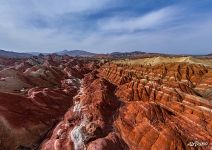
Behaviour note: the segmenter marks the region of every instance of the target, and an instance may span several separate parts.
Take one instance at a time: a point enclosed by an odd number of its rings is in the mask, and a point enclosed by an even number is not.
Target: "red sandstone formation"
[[[207,90],[211,92],[212,78],[212,70],[203,66],[198,65],[180,64],[169,64],[153,66],[126,66],[110,64],[103,66],[100,70],[100,76],[108,80],[117,86],[116,94],[125,104],[119,111],[119,116],[115,123],[115,126],[130,149],[193,149],[186,144],[192,141],[204,141],[208,143],[208,146],[198,147],[200,149],[212,149],[212,122],[211,111],[212,107],[210,95],[204,96],[203,92]],[[201,93],[197,88],[202,85],[209,88],[202,88]]]
[[[54,57],[58,56],[52,56],[50,60],[45,58],[44,59],[40,58],[36,59],[36,58],[25,60],[16,65],[12,64],[9,67],[5,65],[0,72],[0,145],[1,149],[7,150],[22,149],[30,149],[37,148],[47,134],[55,125],[73,104],[73,97],[76,95],[80,85],[80,80],[77,76],[69,75],[65,68],[69,67],[69,69],[75,69],[79,63],[82,67],[76,71],[83,78],[84,74],[92,70],[88,67],[87,67],[90,62],[70,58],[63,61]],[[77,64],[68,65],[73,61]],[[45,61],[52,61],[46,65]],[[59,62],[62,66],[58,66]]]
[[[16,65],[7,66],[0,70],[0,135],[1,133],[0,144],[3,149],[30,149],[37,148],[43,150],[81,150],[85,149],[92,150],[159,150],[192,150],[197,149],[208,150],[212,149],[212,102],[212,69],[203,65],[184,63],[172,63],[158,64],[153,66],[149,65],[142,66],[136,65],[125,65],[110,63],[102,64],[95,60],[92,60],[51,55],[35,58],[28,60],[24,60]],[[20,84],[17,86],[10,84],[15,81]]]
[[[31,147],[39,142],[46,133],[60,118],[71,105],[71,99],[76,91],[71,91],[68,93],[66,93],[60,89],[56,90],[45,88],[47,89],[31,89],[29,92],[29,97],[26,97],[12,94],[4,93],[0,93],[0,102],[1,106],[0,110],[1,118],[0,124],[1,128],[0,135],[1,133],[1,148],[10,149],[14,149],[22,145],[22,146]]]
[[[88,74],[85,78],[87,81],[83,83],[79,93],[75,98],[75,103],[73,107],[65,114],[64,120],[60,122],[53,132],[51,136],[41,145],[41,149],[45,150],[60,149],[85,149],[88,144],[89,149],[100,149],[105,148],[112,149],[116,148],[127,149],[127,146],[118,134],[119,133],[112,133],[112,131],[116,129],[113,128],[113,116],[119,107],[120,103],[114,94],[115,87],[110,83],[104,79],[100,78],[91,78],[92,74]]]

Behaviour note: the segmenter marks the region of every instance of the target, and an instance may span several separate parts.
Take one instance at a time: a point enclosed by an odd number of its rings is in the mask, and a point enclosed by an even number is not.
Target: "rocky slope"
[[[212,111],[212,68],[200,64],[186,63],[181,62],[157,64],[153,65],[131,65],[112,63],[101,64],[98,61],[52,55],[40,58],[25,60],[9,67],[4,67],[0,72],[1,79],[4,84],[0,82],[0,86],[7,88],[0,88],[0,114],[1,118],[0,127],[1,141],[0,145],[5,149],[30,149],[53,150],[80,150],[84,149],[93,150],[126,150],[130,149],[135,150],[146,150],[150,149],[155,150],[172,150],[177,149],[182,150],[197,149],[208,150],[212,149],[212,119],[211,115]],[[12,76],[13,81],[4,79]],[[15,81],[22,84],[11,85]]]
[[[212,119],[211,115],[212,111],[211,95],[206,95],[204,94],[208,89],[211,94],[212,76],[212,70],[202,65],[198,65],[181,63],[170,64],[164,64],[152,66],[132,66],[109,64],[103,66],[100,70],[100,76],[108,80],[117,86],[116,93],[117,97],[123,101],[124,105],[120,108],[118,117],[115,123],[115,125],[122,137],[129,147],[131,149],[191,149],[186,145],[192,141],[206,141],[209,145],[197,148],[204,149],[211,149],[212,147],[211,143],[212,137]],[[201,86],[202,91],[198,90]]]
[[[80,86],[80,79],[87,73],[96,68],[95,62],[91,62],[82,60],[78,60],[70,58],[66,58],[55,56],[50,56],[43,58],[35,58],[21,61],[16,64],[4,65],[3,69],[0,72],[0,144],[1,149],[7,150],[22,149],[37,149],[41,142],[47,134],[63,116],[69,107],[73,105],[73,98],[76,94]]]

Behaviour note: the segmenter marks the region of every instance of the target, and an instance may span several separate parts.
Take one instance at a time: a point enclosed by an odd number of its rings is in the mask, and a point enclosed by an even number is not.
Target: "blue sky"
[[[38,51],[41,52],[52,52],[66,49],[70,50],[75,49],[81,49],[99,53],[108,53],[114,51],[130,51],[139,50],[149,52],[174,53],[181,54],[185,53],[196,54],[206,54],[212,52],[212,0],[0,0],[0,49],[24,52]]]

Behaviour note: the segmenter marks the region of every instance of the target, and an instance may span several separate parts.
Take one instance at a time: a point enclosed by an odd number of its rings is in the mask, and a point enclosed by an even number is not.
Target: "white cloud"
[[[113,17],[105,20],[101,20],[99,23],[99,26],[101,30],[109,32],[125,32],[125,33],[129,32],[133,32],[137,30],[141,30],[158,28],[161,25],[165,24],[170,21],[174,19],[174,15],[175,16],[179,13],[177,8],[173,7],[168,7],[155,11],[153,11],[144,15],[136,17],[124,16],[120,17],[120,16]]]
[[[111,3],[111,0],[91,0],[87,1],[83,0],[34,0],[34,1],[32,0],[32,4],[34,5],[35,10],[39,12],[44,15],[53,17],[56,15],[61,15],[67,13],[80,13],[84,12],[97,10],[109,6],[107,5],[110,1]]]
[[[184,24],[177,27],[173,27],[165,28],[152,32],[137,32],[121,34],[94,34],[85,39],[81,41],[81,45],[87,47],[91,47],[97,50],[99,49],[106,53],[114,51],[121,51],[142,50],[148,52],[156,52],[182,54],[204,54],[211,53],[210,42],[212,38],[212,20],[207,19],[200,20],[191,22],[187,22]]]
[[[199,16],[193,20],[190,18],[185,18],[190,14],[194,15],[199,12],[194,12],[187,10],[184,12],[181,7],[177,7],[173,6],[164,8],[140,15],[134,16],[126,16],[116,13],[110,18],[96,22],[99,20],[93,20],[93,26],[97,29],[87,32],[87,24],[83,24],[83,29],[77,26],[77,20],[66,22],[60,26],[55,26],[55,20],[61,21],[61,17],[69,12],[71,17],[76,18],[81,16],[79,14],[85,14],[101,11],[105,8],[112,7],[115,2],[111,0],[89,0],[89,2],[84,0],[57,0],[0,0],[0,49],[26,51],[45,50],[52,51],[66,49],[78,49],[93,50],[93,52],[110,52],[114,50],[120,51],[123,50],[151,50],[155,52],[184,53],[201,53],[200,49],[203,50],[202,53],[206,53],[210,52],[212,35],[212,25],[211,14],[205,17]],[[49,24],[45,27],[39,28],[30,24],[32,18],[38,16]],[[70,23],[75,25],[74,26],[63,27]],[[185,49],[194,50],[186,52]],[[180,21],[175,25],[176,20]],[[185,16],[184,20],[180,19]]]
[[[100,9],[106,8],[111,6],[107,4],[113,3],[112,2],[112,0],[89,0],[89,2],[84,0],[17,0],[19,1],[13,0],[3,0],[1,1],[0,2],[0,25],[9,26],[7,25],[12,25],[16,26],[23,25],[27,24],[33,17],[39,17],[46,21],[51,20],[49,19],[55,20],[66,14],[70,14],[70,15],[74,16],[78,13],[86,14],[97,11]]]
[[[22,0],[17,1],[15,0],[2,0],[0,3],[0,49],[8,49],[29,51],[37,49],[40,50],[52,50],[66,48],[71,46],[69,45],[75,42],[75,37],[80,35],[76,34],[77,29],[61,30],[64,26],[55,27],[55,21],[60,20],[60,17],[68,13],[72,13],[70,17],[75,17],[77,13],[85,13],[94,12],[104,8],[111,6],[105,4],[112,2],[109,0],[89,0],[89,2],[84,0]],[[35,18],[33,17],[44,20],[46,23],[50,23],[47,27],[43,28],[39,28],[35,27],[31,21]],[[74,23],[73,21],[69,23]],[[72,31],[71,33],[68,31]]]

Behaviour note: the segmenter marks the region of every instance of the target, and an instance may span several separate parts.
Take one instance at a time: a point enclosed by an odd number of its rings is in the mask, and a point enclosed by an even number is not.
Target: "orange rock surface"
[[[108,64],[102,67],[99,74],[102,77],[117,85],[116,96],[124,102],[124,104],[119,110],[119,114],[117,120],[115,121],[115,125],[121,136],[130,148],[131,149],[193,149],[186,144],[192,141],[203,141],[208,143],[208,145],[197,148],[204,149],[212,149],[212,120],[211,113],[212,106],[211,99],[211,95],[203,95],[203,91],[211,90],[212,80],[212,69],[200,65],[186,64],[174,64],[167,64],[152,66],[131,66]],[[202,92],[196,89],[202,85],[209,88],[202,88]]]
[[[56,150],[159,150],[212,150],[212,68],[200,64],[182,63],[168,63],[152,65],[129,65],[110,63],[103,64],[95,60],[84,59],[52,55],[40,57],[33,59],[20,61],[18,65],[11,64],[10,68],[4,61],[5,66],[0,71],[1,82],[0,86],[8,88],[0,88],[0,146],[6,149],[27,149]],[[16,81],[21,84],[15,87],[10,81]]]

